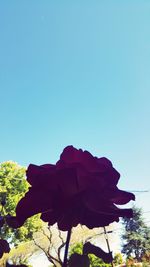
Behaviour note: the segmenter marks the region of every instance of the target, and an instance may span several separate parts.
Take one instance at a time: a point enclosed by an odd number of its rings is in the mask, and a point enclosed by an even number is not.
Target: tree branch
[[[57,267],[55,263],[56,262],[60,264],[59,260],[51,255],[49,250],[47,251],[45,251],[43,247],[39,244],[38,244],[34,238],[33,237],[33,241],[36,246],[42,250],[48,259],[52,264],[55,264],[53,265]]]

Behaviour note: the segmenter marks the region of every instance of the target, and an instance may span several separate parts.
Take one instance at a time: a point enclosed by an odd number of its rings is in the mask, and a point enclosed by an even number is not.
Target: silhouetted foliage
[[[6,240],[0,239],[0,259],[2,257],[4,253],[9,253],[10,249],[9,244]]]
[[[87,257],[89,258],[89,262],[91,267],[109,267],[112,265],[107,263],[106,263],[100,258],[95,256],[94,254],[90,253],[85,254],[83,253],[84,249],[84,244],[82,243],[77,243],[76,245],[72,246],[70,251],[69,266],[70,267],[78,266],[78,260],[79,262],[80,266],[84,267],[88,266],[88,262]],[[76,256],[73,256],[74,255]],[[84,264],[86,265],[83,265]]]

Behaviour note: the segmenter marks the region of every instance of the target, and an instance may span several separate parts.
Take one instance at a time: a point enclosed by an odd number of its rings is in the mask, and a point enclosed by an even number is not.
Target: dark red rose
[[[13,219],[17,226],[21,226],[27,218],[37,213],[41,213],[41,218],[51,225],[57,222],[58,226],[60,230],[67,230],[80,223],[85,225],[90,228],[104,226],[119,220],[119,217],[132,217],[132,209],[121,209],[115,206],[115,204],[123,205],[136,198],[132,193],[123,191],[118,189],[117,185],[120,175],[113,167],[111,162],[106,158],[98,158],[93,156],[88,152],[80,149],[78,150],[72,146],[68,146],[64,150],[60,157],[60,160],[55,165],[49,164],[38,166],[30,164],[27,171],[27,179],[31,186],[25,197],[21,199],[16,208],[16,218]]]

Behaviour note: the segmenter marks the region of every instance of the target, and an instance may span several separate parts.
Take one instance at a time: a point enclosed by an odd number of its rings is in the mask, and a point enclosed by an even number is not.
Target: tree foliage
[[[116,266],[122,264],[123,264],[123,257],[121,253],[117,253],[114,255],[113,264]]]
[[[25,173],[25,168],[20,166],[16,163],[11,161],[7,161],[0,164],[0,202],[1,216],[5,216],[9,214],[13,216],[15,215],[15,210],[16,206],[19,201],[25,194],[28,191],[29,185],[26,180]],[[36,215],[27,220],[23,226],[17,229],[13,229],[8,226],[6,222],[1,228],[0,238],[5,239],[10,241],[8,242],[15,244],[15,245],[22,241],[24,241],[31,240],[34,232],[41,228],[43,223],[42,222],[39,217],[39,215]]]
[[[142,216],[142,211],[140,208],[133,206],[133,218],[123,218],[124,232],[122,236],[123,241],[122,252],[122,253],[126,254],[127,257],[133,256],[135,258],[139,261],[141,261],[143,256],[144,256],[147,251],[150,251],[150,228],[146,225]]]
[[[6,265],[6,263],[10,263],[12,265],[17,265],[27,264],[25,265],[29,266],[29,259],[33,254],[35,251],[35,247],[33,243],[34,242],[26,242],[28,243],[23,243],[19,245],[16,247],[12,248],[10,252],[9,253],[5,253],[1,259],[0,260],[0,266],[5,267]]]
[[[16,249],[15,247],[11,249],[10,254],[9,252],[8,258],[10,263],[16,265],[24,264],[28,264],[29,266],[28,261],[29,263],[29,258],[32,256],[35,251],[35,247],[33,243],[34,242],[26,242],[28,243],[24,243],[20,244]]]

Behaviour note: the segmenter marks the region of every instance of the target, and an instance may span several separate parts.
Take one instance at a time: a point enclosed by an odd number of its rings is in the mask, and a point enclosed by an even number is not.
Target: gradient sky
[[[116,0],[95,0],[57,1],[47,0],[41,1],[37,0],[11,1],[6,0],[0,2],[0,132],[0,161],[13,160],[26,167],[30,163],[38,164],[55,163],[63,149],[67,144],[72,144],[76,147],[88,150],[93,154],[99,157],[104,156],[112,160],[115,167],[122,175],[119,184],[120,188],[128,190],[150,190],[150,172],[149,168],[150,150],[150,50],[150,0],[128,0],[124,1]],[[136,204],[142,206],[145,211],[149,211],[150,192],[138,194]],[[145,213],[146,220],[150,219],[149,213]]]

